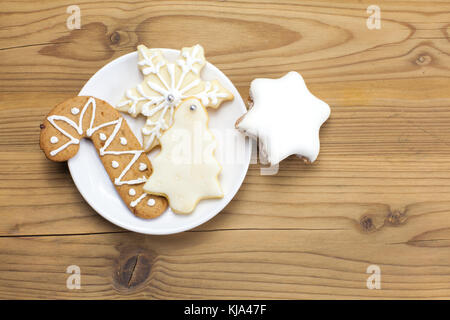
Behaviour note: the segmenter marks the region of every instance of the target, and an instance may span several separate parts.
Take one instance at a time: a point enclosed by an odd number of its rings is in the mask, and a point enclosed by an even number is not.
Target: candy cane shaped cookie
[[[144,192],[143,186],[152,172],[152,166],[141,145],[120,113],[105,101],[93,97],[79,96],[67,100],[57,106],[50,112],[41,125],[40,146],[49,160],[60,162],[69,160],[78,152],[80,140],[85,137],[91,139],[108,174],[119,194],[128,207],[136,216],[146,219],[155,218],[165,211],[167,207],[167,202],[163,197],[151,195]]]

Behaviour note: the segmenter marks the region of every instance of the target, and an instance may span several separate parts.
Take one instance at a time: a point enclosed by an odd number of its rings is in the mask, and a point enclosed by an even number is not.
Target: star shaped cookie
[[[236,128],[246,135],[258,140],[260,151],[261,163],[275,165],[290,155],[294,154],[312,163],[316,160],[320,150],[319,132],[320,128],[330,115],[330,107],[323,101],[319,99],[309,92],[302,77],[299,73],[291,71],[279,79],[256,79],[252,81],[250,89],[251,106],[247,113],[237,120]]]

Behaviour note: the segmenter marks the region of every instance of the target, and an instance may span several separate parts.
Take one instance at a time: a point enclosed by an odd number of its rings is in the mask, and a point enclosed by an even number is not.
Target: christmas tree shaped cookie
[[[177,108],[174,114],[173,125],[160,137],[161,151],[153,161],[153,172],[144,186],[144,191],[153,194],[161,195],[167,198],[170,206],[174,212],[186,214],[192,212],[200,199],[215,198],[222,198],[223,194],[218,179],[221,168],[214,156],[216,145],[214,137],[208,128],[208,116],[206,110],[198,99],[190,98],[181,103]]]
[[[182,49],[179,57],[173,64],[167,60],[159,49],[150,49],[143,45],[138,45],[138,65],[144,76],[144,81],[135,88],[127,90],[124,97],[116,107],[120,111],[127,112],[134,117],[140,114],[148,118],[142,130],[144,148],[147,152],[160,143],[159,139],[163,132],[172,125],[174,111],[185,98],[194,97],[200,100],[205,107],[217,108],[224,101],[233,99],[233,95],[216,80],[210,81],[201,80],[200,72],[206,63],[202,46],[198,45]]]

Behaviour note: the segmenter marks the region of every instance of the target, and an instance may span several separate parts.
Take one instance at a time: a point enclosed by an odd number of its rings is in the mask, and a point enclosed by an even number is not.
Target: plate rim
[[[80,185],[81,181],[77,181],[74,177],[74,170],[76,170],[71,163],[72,158],[67,161],[67,165],[73,181],[79,192],[83,198],[95,212],[111,223],[120,227],[126,230],[142,234],[155,235],[166,235],[179,233],[193,229],[203,224],[212,219],[222,211],[231,201],[240,189],[247,174],[251,159],[251,146],[248,137],[244,137],[245,151],[247,155],[244,159],[245,162],[242,169],[240,170],[239,177],[233,185],[230,192],[224,194],[225,201],[215,209],[216,212],[212,215],[205,215],[194,221],[189,224],[170,229],[162,229],[161,231],[152,229],[150,231],[144,227],[142,228],[130,226],[113,216],[103,213],[95,203],[90,201],[85,195]],[[105,69],[113,67],[116,64],[122,61],[130,58],[137,54],[137,50],[123,55],[109,62],[96,71],[84,84],[80,90],[78,96],[82,95],[82,93],[89,81]],[[240,100],[239,103],[243,108],[242,112],[245,113],[247,110],[244,102],[238,90],[227,76],[218,68],[208,61],[206,60],[205,66],[207,66],[215,72],[222,74],[225,80],[226,86],[234,88],[237,93],[234,98]],[[176,49],[166,48],[154,48],[162,51],[164,55],[170,52],[179,54],[181,51]],[[129,214],[133,214],[131,210]]]

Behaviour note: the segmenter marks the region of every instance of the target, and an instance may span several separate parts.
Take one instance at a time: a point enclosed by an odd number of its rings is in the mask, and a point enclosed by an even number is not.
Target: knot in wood
[[[429,55],[419,55],[416,60],[416,64],[422,66],[427,65],[431,63],[432,59]]]
[[[115,31],[111,34],[110,39],[111,43],[114,44],[114,45],[119,43],[121,39],[120,33],[117,31]]]
[[[407,219],[406,213],[405,210],[395,210],[391,212],[390,212],[387,217],[387,221],[390,225],[397,226],[405,223]]]
[[[360,224],[364,232],[370,232],[375,230],[375,226],[373,222],[371,217],[367,216],[363,216],[360,220]]]
[[[152,256],[142,252],[136,252],[133,254],[124,256],[120,258],[116,266],[114,278],[114,284],[117,289],[127,291],[136,289],[142,287],[142,284],[146,283],[146,282],[149,277],[152,266],[153,259]]]

